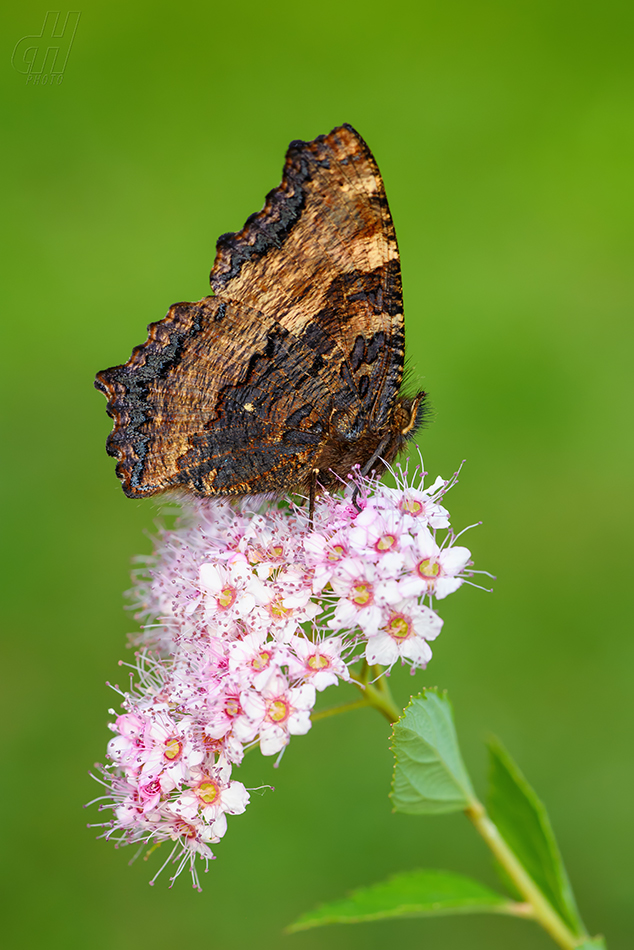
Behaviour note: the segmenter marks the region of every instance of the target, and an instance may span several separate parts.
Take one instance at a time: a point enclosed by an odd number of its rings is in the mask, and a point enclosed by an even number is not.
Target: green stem
[[[382,673],[382,668],[378,666],[371,667],[364,661],[356,684],[364,697],[359,700],[341,704],[314,712],[310,718],[313,722],[346,712],[361,708],[370,707],[377,709],[391,723],[397,720],[402,714],[392,697],[386,678]],[[371,675],[375,682],[369,682]]]
[[[573,950],[582,944],[587,937],[573,933],[554,910],[502,837],[494,823],[490,820],[483,805],[475,799],[465,812],[488,846],[531,908],[533,919],[540,924],[563,950]]]
[[[488,816],[484,806],[475,798],[465,812],[496,858],[513,882],[526,903],[509,902],[500,908],[498,912],[536,920],[563,950],[575,950],[587,940],[587,934],[574,934],[549,903],[500,834],[497,828]],[[370,667],[364,659],[356,685],[363,695],[363,699],[321,710],[312,716],[313,721],[355,709],[370,706],[376,709],[392,723],[399,719],[402,713],[394,701],[387,680],[380,666]]]
[[[399,719],[402,714],[402,710],[395,703],[388,685],[386,675],[381,675],[383,671],[380,666],[369,667],[365,660],[360,675],[360,681],[357,685],[362,692],[366,700],[366,704],[376,709],[392,723]],[[372,683],[369,682],[371,672],[376,682]]]
[[[312,713],[311,720],[313,722],[333,716],[337,714],[354,710],[354,709],[367,707],[370,705],[364,697],[363,699],[341,704],[323,709]]]

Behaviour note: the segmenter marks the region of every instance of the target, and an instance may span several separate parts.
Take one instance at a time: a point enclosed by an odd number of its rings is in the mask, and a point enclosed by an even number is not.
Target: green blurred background
[[[633,863],[630,542],[632,513],[630,474],[634,112],[632,62],[634,8],[630,2],[564,2],[560,0],[375,2],[82,3],[81,18],[62,84],[35,87],[11,67],[11,52],[22,35],[40,33],[47,6],[28,2],[1,13],[5,283],[2,340],[6,640],[3,648],[5,719],[2,938],[10,948],[104,948],[207,946],[218,948],[378,948],[413,941],[417,947],[536,950],[552,945],[529,923],[493,918],[404,921],[281,936],[282,927],[306,909],[400,869],[424,866],[459,870],[495,882],[488,854],[462,816],[420,819],[390,814],[388,727],[372,710],[318,723],[308,736],[294,739],[278,772],[256,754],[243,767],[247,785],[277,785],[231,824],[199,896],[184,877],[173,890],[146,884],[154,868],[94,838],[81,804],[96,793],[86,769],[105,753],[107,710],[114,700],[104,680],[118,680],[130,620],[121,607],[132,555],[148,551],[156,507],[124,498],[103,447],[109,427],[103,397],[91,388],[95,371],[122,361],[172,302],[205,296],[217,235],[240,227],[279,179],[286,145],[349,121],[366,137],[382,169],[402,251],[409,361],[431,396],[436,418],[420,440],[431,475],[449,475],[465,457],[468,465],[449,501],[456,525],[485,520],[468,538],[478,564],[498,574],[493,595],[466,588],[441,606],[446,625],[427,673],[392,677],[399,700],[426,683],[450,689],[466,759],[483,795],[487,776],[482,740],[492,730],[507,743],[550,810],[589,930],[605,932],[610,950],[631,947]]]

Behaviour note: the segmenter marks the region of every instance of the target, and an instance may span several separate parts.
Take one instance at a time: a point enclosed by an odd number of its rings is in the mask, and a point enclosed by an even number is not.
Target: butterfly
[[[106,395],[114,427],[107,441],[107,452],[118,460],[116,470],[126,496],[137,499],[177,488],[199,496],[309,492],[313,501],[316,484],[332,490],[358,466],[364,475],[391,462],[422,422],[425,392],[410,397],[400,394],[404,368],[404,329],[400,261],[396,236],[379,169],[367,144],[350,125],[345,124],[309,142],[293,141],[288,148],[281,184],[267,195],[263,210],[250,216],[240,231],[220,236],[210,280],[213,294],[196,302],[174,303],[163,320],[148,325],[148,341],[136,347],[127,363],[99,372],[94,385]]]

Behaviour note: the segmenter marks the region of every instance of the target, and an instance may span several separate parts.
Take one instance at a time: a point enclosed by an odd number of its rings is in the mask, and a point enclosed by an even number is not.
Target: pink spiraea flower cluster
[[[110,726],[115,735],[108,747],[109,765],[100,767],[106,791],[99,808],[114,811],[102,835],[123,844],[172,842],[165,862],[177,865],[172,881],[189,865],[195,887],[200,887],[194,858],[212,859],[211,846],[225,834],[228,815],[241,814],[250,800],[244,784],[231,778],[233,768],[241,763],[245,750],[258,745],[263,756],[280,755],[292,736],[308,732],[317,691],[354,678],[351,668],[358,661],[389,668],[398,660],[423,669],[433,655],[429,643],[439,635],[443,622],[432,606],[470,578],[470,551],[456,542],[442,497],[455,482],[439,478],[427,490],[419,468],[411,479],[406,469],[397,471],[395,489],[357,475],[342,496],[321,495],[310,526],[305,507],[250,498],[238,504],[223,500],[189,501],[175,529],[161,531],[146,574],[136,581],[137,617],[144,623],[133,684],[123,695],[123,711]]]

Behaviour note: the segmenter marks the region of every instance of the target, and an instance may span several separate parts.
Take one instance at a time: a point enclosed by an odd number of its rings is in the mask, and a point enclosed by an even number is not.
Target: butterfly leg
[[[369,460],[364,465],[359,472],[362,477],[368,476],[375,462],[380,458],[390,441],[390,434],[386,434],[381,441]],[[362,510],[358,503],[358,497],[360,490],[357,485],[353,493],[352,502],[359,512]]]
[[[309,518],[308,520],[309,530],[313,530],[314,515],[318,476],[320,471],[318,468],[313,468],[311,474],[309,492]]]

